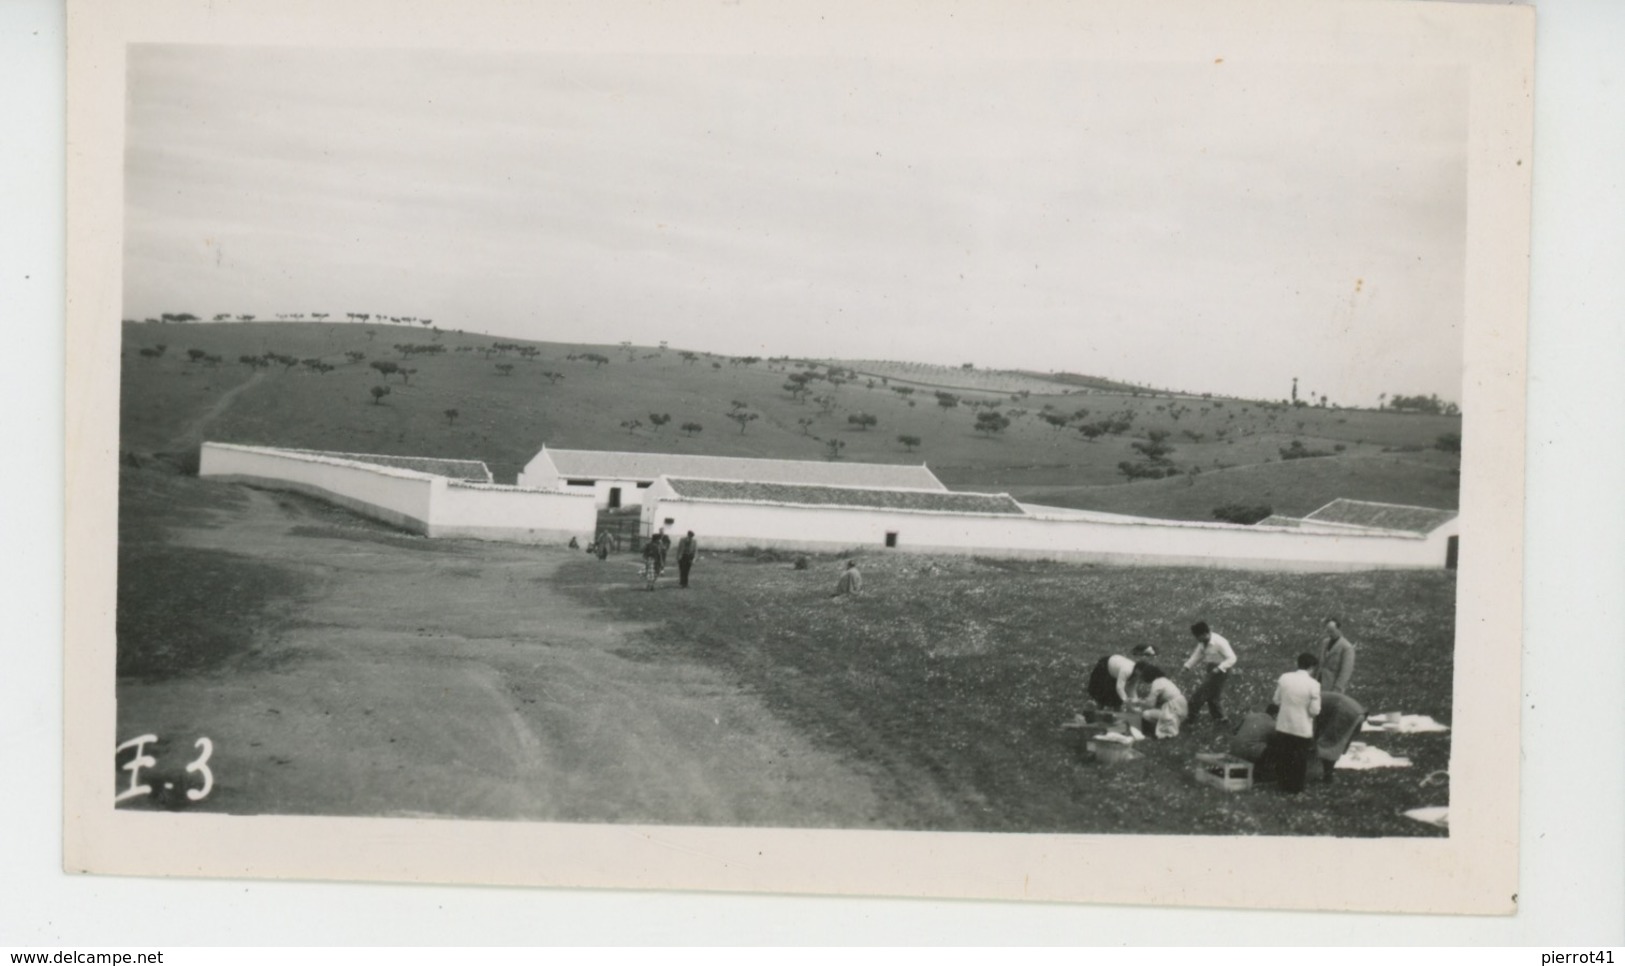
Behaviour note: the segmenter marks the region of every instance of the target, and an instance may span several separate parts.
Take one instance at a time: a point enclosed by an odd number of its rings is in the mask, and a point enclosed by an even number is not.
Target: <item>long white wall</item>
[[[1098,519],[1042,519],[1028,516],[951,514],[697,502],[656,498],[646,509],[644,519],[677,535],[693,529],[703,545],[719,549],[752,545],[825,552],[853,548],[884,549],[887,531],[896,532],[898,552],[1230,567],[1278,570],[1340,570],[1443,567],[1444,554],[1435,541],[1403,534],[1333,534],[1212,524],[1168,522],[1105,522]]]
[[[573,536],[587,543],[596,528],[596,506],[591,493],[569,494],[495,485],[470,484],[451,481],[437,494],[429,536],[464,537],[525,542],[545,542],[566,541]]]
[[[463,537],[524,542],[565,541],[574,536],[589,541],[595,529],[596,511],[591,494],[565,494],[459,481],[416,471],[294,451],[209,442],[201,447],[199,475],[306,493],[347,508],[361,515],[433,537]]]
[[[201,446],[199,475],[306,493],[345,507],[361,515],[425,534],[429,532],[436,488],[444,488],[445,479],[420,472],[332,457],[268,448],[206,442]]]

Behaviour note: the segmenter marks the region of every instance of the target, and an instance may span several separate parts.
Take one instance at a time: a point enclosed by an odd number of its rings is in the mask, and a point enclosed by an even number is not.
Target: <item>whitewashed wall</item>
[[[591,495],[564,494],[503,486],[459,482],[421,472],[285,450],[205,442],[201,450],[199,475],[306,493],[352,510],[358,514],[433,537],[463,537],[522,542],[563,542],[574,536],[589,541],[595,529],[596,511]]]
[[[887,531],[898,532],[898,552],[970,555],[1128,563],[1237,567],[1256,569],[1330,571],[1387,568],[1435,568],[1444,566],[1443,546],[1412,535],[1330,534],[1201,523],[1145,522],[1110,523],[1094,519],[1045,519],[1004,515],[980,515],[696,502],[656,498],[644,514],[657,525],[670,518],[669,532],[695,531],[703,546],[719,549],[752,545],[825,552],[856,548],[883,550]]]
[[[642,506],[647,488],[638,488],[638,480],[595,479],[591,486],[571,485],[567,478],[558,474],[551,461],[538,454],[517,476],[518,487],[572,494],[592,494],[599,508],[607,508],[610,503],[610,492],[612,488],[621,488],[620,507]]]
[[[358,513],[418,533],[429,533],[436,488],[444,488],[444,478],[409,470],[276,449],[206,442],[201,446],[199,475],[255,484],[269,488],[295,491],[322,498]]]
[[[569,494],[495,485],[472,484],[450,481],[436,495],[429,535],[436,537],[464,537],[523,542],[563,542],[575,536],[584,544],[590,541],[596,526],[596,507],[591,494]]]

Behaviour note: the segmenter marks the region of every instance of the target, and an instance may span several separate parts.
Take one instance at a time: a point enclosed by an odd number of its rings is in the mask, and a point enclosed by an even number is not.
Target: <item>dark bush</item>
[[[1272,515],[1273,511],[1271,506],[1263,505],[1227,504],[1213,510],[1213,516],[1220,521],[1244,525],[1253,525]]]

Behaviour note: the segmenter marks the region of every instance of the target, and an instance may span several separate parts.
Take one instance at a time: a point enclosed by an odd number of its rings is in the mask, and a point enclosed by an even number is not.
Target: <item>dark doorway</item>
[[[1445,564],[1446,568],[1450,570],[1457,570],[1459,550],[1459,536],[1450,536],[1447,541],[1447,552]]]
[[[621,487],[611,487],[609,491],[608,500],[608,508],[613,509],[619,508],[622,505],[621,500]]]
[[[885,546],[888,548],[895,548],[898,544],[898,532],[894,531],[888,531],[885,536]]]

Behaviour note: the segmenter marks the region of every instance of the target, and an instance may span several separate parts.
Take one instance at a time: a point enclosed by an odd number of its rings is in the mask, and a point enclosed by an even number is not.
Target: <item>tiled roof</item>
[[[491,483],[494,477],[482,461],[351,453],[302,449],[293,449],[288,451],[410,470],[454,479],[485,483]]]
[[[1459,512],[1450,510],[1343,499],[1337,499],[1307,515],[1303,520],[1313,523],[1329,523],[1380,529],[1404,531],[1422,534],[1430,533],[1456,517]]]
[[[542,454],[550,458],[560,475],[572,478],[649,480],[664,476],[773,483],[786,483],[885,488],[908,488],[943,491],[947,488],[923,465],[909,465],[849,462],[786,460],[677,454],[545,449]]]
[[[956,513],[975,513],[1026,516],[1019,504],[1007,494],[985,494],[922,490],[890,489],[675,478],[668,477],[667,481],[680,499],[728,502],[761,503]]]

